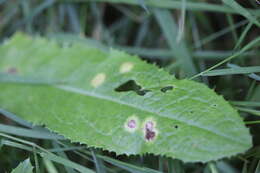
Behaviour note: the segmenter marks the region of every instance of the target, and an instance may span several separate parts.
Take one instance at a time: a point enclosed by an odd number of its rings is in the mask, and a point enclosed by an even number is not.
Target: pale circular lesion
[[[120,67],[119,72],[121,73],[125,73],[129,72],[133,69],[134,65],[132,62],[124,62]]]
[[[139,120],[137,116],[135,115],[131,115],[133,116],[128,117],[124,124],[124,129],[127,131],[132,133],[136,131],[139,127]]]
[[[95,89],[96,88],[103,84],[106,78],[106,77],[105,73],[98,73],[91,81],[91,87],[92,85]]]

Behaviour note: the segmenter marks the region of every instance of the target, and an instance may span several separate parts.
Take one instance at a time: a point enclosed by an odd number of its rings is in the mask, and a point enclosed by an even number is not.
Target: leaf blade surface
[[[202,84],[188,80],[178,80],[161,69],[146,63],[133,56],[112,49],[108,52],[103,52],[97,49],[89,48],[85,45],[76,43],[69,47],[62,47],[54,42],[39,38],[32,38],[18,34],[0,48],[0,68],[1,72],[10,76],[47,81],[67,81],[62,84],[52,83],[36,84],[13,82],[9,83],[5,81],[0,84],[0,106],[4,109],[14,113],[35,124],[45,124],[47,128],[65,136],[73,142],[78,142],[122,154],[141,154],[150,153],[172,157],[191,162],[198,161],[204,162],[234,155],[246,151],[251,145],[251,138],[247,129],[238,114],[223,98]],[[115,89],[130,81],[135,81],[138,91],[119,92]]]

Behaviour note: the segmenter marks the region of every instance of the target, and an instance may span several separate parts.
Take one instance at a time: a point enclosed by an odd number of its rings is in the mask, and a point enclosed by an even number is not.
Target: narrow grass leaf
[[[225,59],[213,66],[202,72],[201,72],[198,74],[190,78],[191,79],[193,79],[204,74],[205,73],[206,73],[212,70],[225,63],[239,56],[243,53],[250,49],[251,48],[255,46],[258,46],[260,42],[260,37],[257,37],[257,38],[248,43],[247,45],[243,47],[240,51]]]
[[[114,159],[113,158],[98,154],[95,153],[96,158],[100,159],[120,168],[130,172],[141,173],[161,173],[161,171],[156,171],[156,170],[144,167],[137,166],[129,163]],[[92,153],[85,149],[78,149],[82,152],[75,151],[73,152],[84,158],[93,162],[95,161],[91,159],[82,154],[82,153],[86,154],[90,156],[92,156]],[[61,144],[66,147],[63,149],[69,148],[71,148],[70,147],[64,144]],[[107,168],[108,172],[110,172],[113,170],[109,170],[108,166]]]
[[[242,169],[242,173],[248,173],[248,172],[247,169],[248,171],[247,165],[248,165],[247,161],[244,161],[243,168]]]
[[[185,26],[186,10],[186,0],[181,0],[182,2],[181,15],[178,22],[178,27],[179,25],[176,41],[177,39],[177,42],[181,41],[183,38],[185,30]]]
[[[244,41],[249,30],[252,28],[253,24],[252,22],[249,22],[246,26],[245,28],[241,34],[237,42],[236,43],[235,47],[233,48],[236,50],[241,47],[242,42]]]
[[[18,168],[17,166],[14,170],[13,169],[11,173],[33,173],[33,167],[30,162],[29,158],[25,160],[18,165]]]
[[[161,172],[165,171],[164,170],[164,164],[165,160],[164,157],[160,156],[159,157],[159,161],[158,166],[159,164],[158,170]]]
[[[230,103],[236,106],[240,106],[253,107],[260,107],[260,102],[250,101],[230,101]]]
[[[37,15],[38,15],[44,10],[53,5],[55,2],[54,0],[48,0],[44,1],[40,4],[34,8],[33,9],[27,17],[26,17],[24,22],[27,23],[25,22],[30,22],[34,19],[33,18],[37,17]]]
[[[8,0],[0,0],[0,5],[1,5],[7,1]]]
[[[47,173],[58,173],[58,171],[55,166],[50,160],[44,159],[43,160],[46,170],[49,172]]]
[[[260,159],[257,164],[257,166],[254,173],[260,173]]]
[[[225,58],[233,55],[234,54],[238,53],[240,51],[225,51],[217,50],[219,51],[213,50],[207,50],[203,51],[196,51],[193,53],[193,57],[194,57],[198,59],[212,60],[216,60],[225,59]],[[255,56],[259,54],[260,52],[260,51],[247,51],[240,54],[240,55],[244,57],[244,58],[252,56]]]
[[[224,35],[232,31],[232,29],[236,29],[242,26],[243,26],[249,22],[246,20],[242,20],[235,24],[234,25],[233,27],[229,26],[223,29],[221,29],[221,30],[210,35],[205,38],[202,39],[199,44],[195,45],[194,47],[198,49],[199,48],[200,48],[204,45],[215,40],[215,39],[219,38]]]
[[[222,69],[212,70],[207,72],[202,75],[203,76],[218,76],[227,75],[242,74],[259,73],[260,71],[260,66],[254,66],[250,67],[242,67],[232,68]]]
[[[50,132],[41,131],[30,129],[29,129],[18,127],[8,125],[0,124],[0,132],[3,132],[8,134],[12,134],[14,135],[27,137],[41,139],[47,139],[51,140],[56,139],[58,140],[65,139],[61,136],[57,135]]]
[[[0,108],[0,113],[4,116],[17,123],[21,125],[29,128],[33,128],[33,125],[30,123],[26,121],[20,117],[12,113]]]
[[[189,55],[188,50],[184,42],[183,41],[179,41],[176,39],[178,36],[178,28],[176,25],[170,12],[166,10],[158,9],[154,9],[153,11],[157,20],[158,24],[159,23],[162,30],[164,34],[166,41],[167,39],[168,44],[170,47],[175,58],[180,62],[183,69],[187,75],[188,76],[194,75],[197,71],[194,64],[191,56]]]
[[[231,28],[231,30],[234,42],[237,42],[238,36],[238,34],[234,26],[234,20],[231,14],[227,14],[227,16],[226,14],[227,20]]]
[[[236,108],[240,111],[241,111],[249,113],[253,115],[260,116],[260,111],[258,110],[246,108],[238,107]]]
[[[247,75],[248,77],[257,81],[260,81],[260,76],[254,73],[251,73]],[[241,67],[235,64],[228,63],[227,66],[234,69],[238,69]]]
[[[60,164],[64,165],[64,166],[72,168],[82,173],[94,173],[94,171],[92,171],[92,170],[82,166],[76,163],[58,156],[51,153],[40,153],[41,157],[44,157],[42,158],[47,159]]]
[[[249,20],[249,21],[253,23],[259,27],[260,27],[260,24],[256,17],[253,16],[248,10],[249,9],[246,9],[239,4],[234,0],[222,0],[222,2],[225,2],[223,3],[229,6],[239,13],[240,14]]]
[[[119,49],[127,52],[132,54],[136,54],[140,56],[145,56],[145,58],[152,59],[171,59],[173,55],[173,51],[169,49],[149,48],[136,47],[124,46],[115,46]],[[234,51],[222,50],[224,51],[218,50],[219,51],[213,50],[197,50],[199,51],[195,51],[192,53],[192,57],[202,60],[220,60],[224,59],[229,56],[231,56],[234,54],[238,53],[238,51]],[[259,54],[260,54],[260,51],[249,51],[242,53],[241,56],[246,57],[255,56]]]
[[[66,153],[64,152],[67,151],[74,151],[76,150],[75,146],[73,150],[70,150],[73,148],[69,147],[71,148],[67,147],[62,147],[58,144],[62,142],[60,141],[53,141],[52,144],[54,148],[54,151],[56,148],[56,151],[57,155],[65,159],[68,159],[68,157]],[[67,173],[76,173],[76,171],[69,167],[64,167],[64,169],[65,169]],[[49,149],[47,150],[51,152],[52,149]],[[68,150],[63,150],[62,152],[62,149],[66,149]],[[54,152],[53,150],[52,152]]]
[[[79,150],[87,148],[84,146],[76,147],[78,146],[72,146],[70,147],[61,147],[63,148],[59,147],[57,149],[57,147],[50,149],[48,149],[48,151],[53,152],[59,152],[57,153],[62,152],[68,151]]]
[[[234,166],[227,161],[225,160],[221,160],[223,161],[219,161],[215,162],[215,165],[219,173],[225,172],[232,173],[237,173],[237,169],[233,167]]]
[[[94,163],[96,168],[96,172],[99,173],[106,173],[105,167],[103,161],[100,159],[96,157],[96,154],[92,148],[91,152]]]
[[[116,160],[105,156],[97,155],[98,157],[111,164],[126,170],[130,172],[139,173],[161,173],[161,172],[156,170],[144,167],[139,167],[132,164],[130,164]]]
[[[68,15],[68,20],[69,18],[68,22],[69,21],[72,32],[79,34],[81,32],[83,32],[81,30],[79,18],[77,13],[77,9],[75,8],[75,4],[71,3],[70,4],[66,4],[67,9],[66,9],[67,11],[66,12]]]
[[[28,151],[33,152],[33,148],[23,144],[17,142],[9,141],[11,140],[2,139],[1,142],[2,147],[3,146],[7,146],[15,148],[17,148]]]
[[[209,162],[211,163],[208,163],[209,168],[211,171],[211,173],[219,173],[217,168],[215,164],[216,163]]]
[[[232,13],[241,14],[238,11],[229,7],[227,7],[223,5],[219,5],[203,2],[194,2],[188,1],[186,5],[186,9],[188,10],[195,11],[208,11],[224,13]],[[181,9],[182,5],[182,2],[180,1],[164,0],[162,4],[161,1],[155,0],[146,0],[144,1],[147,6],[163,8],[170,9]],[[90,1],[99,2],[107,2],[115,4],[116,3],[132,5],[140,5],[139,1],[133,0],[92,0]],[[260,16],[260,12],[257,10],[248,9],[250,12],[251,13],[256,16]],[[77,2],[86,2],[86,0],[77,0]],[[66,1],[69,2],[74,2],[76,1],[68,0]]]
[[[245,121],[245,124],[250,125],[256,124],[260,124],[260,120],[255,120],[257,121]]]
[[[181,162],[180,160],[172,159],[168,159],[168,172],[173,173],[184,173],[184,167]]]

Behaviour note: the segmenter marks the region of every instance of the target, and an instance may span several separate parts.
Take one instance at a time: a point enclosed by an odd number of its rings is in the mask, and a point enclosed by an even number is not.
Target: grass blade
[[[33,151],[32,147],[28,147],[27,145],[21,144],[17,142],[15,142],[8,140],[2,139],[1,142],[1,146],[8,146],[12,147],[17,148],[28,151],[33,152]]]
[[[218,5],[202,2],[187,2],[186,7],[187,10],[198,11],[209,11],[214,12],[229,13],[233,13],[240,14],[239,12],[234,9],[222,5]],[[182,5],[182,2],[180,1],[164,0],[163,3],[161,1],[155,0],[145,0],[145,5],[153,7],[163,8],[170,9],[181,9]],[[115,4],[116,3],[132,5],[140,5],[139,1],[131,0],[92,0],[90,1],[99,2],[107,2]],[[254,15],[256,16],[260,16],[260,12],[256,10],[250,10],[252,9],[248,10]],[[88,2],[85,0],[77,0],[77,2]],[[69,2],[72,2],[72,0],[69,0]]]
[[[260,102],[248,101],[231,101],[230,100],[231,104],[238,106],[242,106],[253,107],[260,107]]]
[[[244,40],[246,35],[251,28],[253,24],[251,21],[250,24],[249,22],[243,31],[236,44],[234,49],[236,49],[234,50],[238,49]]]
[[[96,172],[99,173],[106,173],[105,167],[103,161],[95,156],[97,155],[96,154],[92,148],[91,152],[93,159],[96,169]]]
[[[252,114],[258,116],[260,116],[260,111],[258,110],[251,109],[239,107],[237,107],[238,110],[244,112]]]
[[[255,173],[260,173],[260,161],[258,161],[257,168],[256,166]]]
[[[33,173],[33,167],[30,162],[29,158],[19,164],[18,167],[17,167],[10,173]]]
[[[177,36],[178,28],[175,23],[172,17],[170,12],[166,10],[158,9],[153,9],[154,13],[157,20],[160,25],[160,26],[169,45],[173,52],[172,51],[173,54],[180,63],[187,75],[188,76],[194,75],[197,71],[194,64],[193,63],[192,57],[189,55],[188,51],[184,42],[179,42],[175,39],[179,36]]]
[[[229,26],[223,29],[221,29],[221,30],[210,35],[200,41],[200,44],[195,45],[195,48],[200,48],[204,45],[210,42],[211,42],[216,39],[232,31],[232,29],[236,29],[243,26],[249,22],[246,20],[242,20],[244,21],[241,21],[235,24],[234,25],[233,27]]]
[[[228,75],[241,74],[245,74],[256,73],[260,72],[260,66],[253,66],[251,67],[242,67],[232,68],[222,69],[212,70],[207,72],[202,75],[203,76],[217,76]]]
[[[49,160],[45,159],[43,159],[44,164],[46,169],[48,172],[49,173],[58,173],[58,172],[56,168],[53,163]]]
[[[254,46],[258,45],[260,41],[260,37],[257,37],[257,38],[250,42],[245,46],[238,52],[222,61],[213,66],[202,72],[201,72],[198,74],[190,78],[191,79],[193,79],[206,73],[225,63],[237,57],[246,51]]]
[[[239,13],[240,14],[246,18],[251,22],[258,26],[259,28],[260,26],[260,24],[258,20],[246,9],[240,5],[234,0],[222,0],[224,4],[228,5],[229,6]]]
[[[140,167],[130,164],[115,160],[116,159],[112,159],[108,157],[102,156],[101,155],[97,157],[104,159],[103,160],[105,161],[116,166],[117,166],[130,172],[139,173],[160,173],[159,171],[144,167]]]
[[[32,124],[26,121],[12,113],[9,112],[5,110],[0,108],[0,113],[4,116],[10,119],[19,124],[29,128],[33,128]]]
[[[59,163],[67,167],[73,168],[74,169],[80,172],[85,173],[94,173],[94,171],[92,171],[92,170],[82,166],[76,163],[71,161],[58,156],[51,153],[40,153],[41,157],[44,157],[42,158],[47,159],[57,163]]]
[[[216,167],[215,163],[212,163],[212,162],[208,164],[209,168],[211,172],[212,173],[219,173],[217,168]]]
[[[12,134],[14,135],[27,137],[41,139],[47,139],[51,140],[55,139],[59,139],[60,140],[65,138],[63,137],[55,134],[49,133],[51,132],[40,131],[31,129],[27,129],[13,126],[8,125],[0,124],[0,132],[3,132],[8,134]]]

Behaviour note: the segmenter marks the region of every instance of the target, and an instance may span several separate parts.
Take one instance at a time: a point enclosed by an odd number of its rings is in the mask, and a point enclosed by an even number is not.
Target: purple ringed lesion
[[[156,125],[157,125],[155,120],[153,118],[149,118],[145,120],[143,125],[143,129],[144,137],[146,142],[150,142],[154,141],[157,137],[158,135],[158,131],[156,127]]]
[[[151,142],[155,141],[158,135],[158,131],[156,127],[157,125],[156,121],[151,117],[148,117],[143,123],[141,128],[139,129],[143,131],[143,137],[146,142]],[[131,115],[133,116],[128,117],[124,124],[124,129],[128,132],[132,133],[136,132],[139,128],[139,118],[135,115]]]
[[[139,125],[139,120],[137,116],[133,115],[129,117],[128,117],[124,124],[124,127],[126,131],[130,132],[134,132],[138,129]]]

